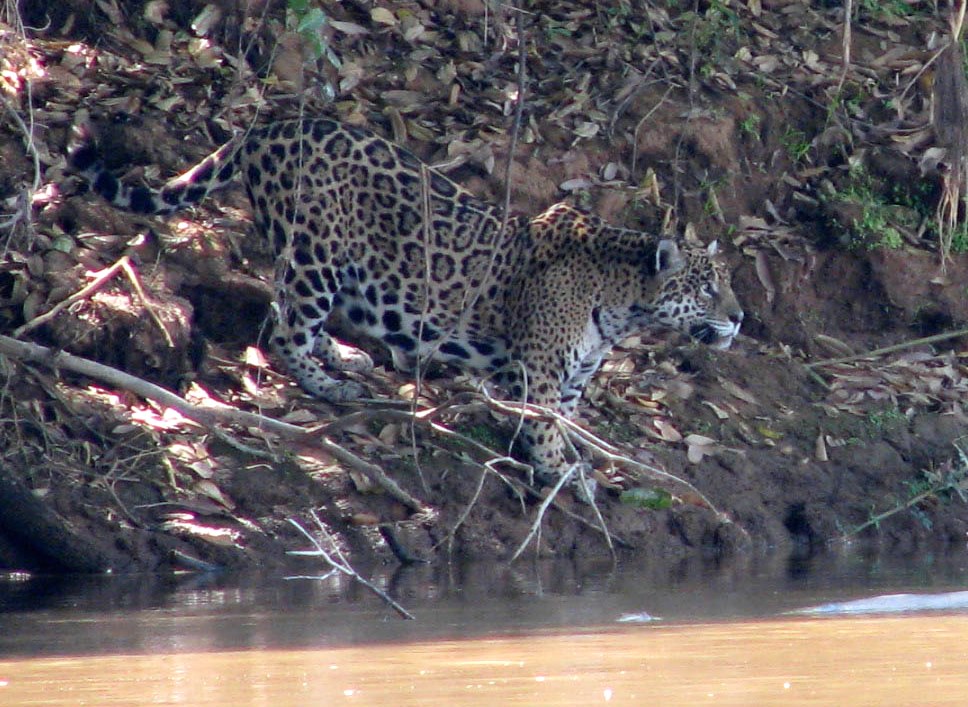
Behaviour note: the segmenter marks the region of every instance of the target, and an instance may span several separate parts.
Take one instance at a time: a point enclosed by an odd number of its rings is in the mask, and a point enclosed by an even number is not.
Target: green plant
[[[751,115],[739,122],[739,128],[742,135],[753,137],[758,137],[760,128],[761,118],[758,114],[751,114]]]
[[[625,505],[652,510],[664,510],[670,508],[673,504],[674,498],[667,490],[660,488],[632,488],[622,492],[620,496],[620,502]]]
[[[474,441],[485,446],[489,449],[496,451],[502,449],[505,445],[501,438],[492,427],[485,424],[477,424],[467,427],[461,428],[459,432]]]
[[[716,193],[718,189],[727,184],[728,178],[724,175],[714,179],[706,178],[700,182],[700,189],[708,195],[703,205],[703,211],[706,216],[712,216],[721,215],[721,210]]]
[[[287,25],[301,36],[311,51],[314,59],[320,59],[324,58],[337,68],[341,65],[339,58],[333,53],[322,32],[329,22],[329,18],[321,8],[312,6],[312,0],[288,0]]]
[[[710,0],[705,10],[691,10],[684,12],[679,19],[691,27],[691,41],[698,56],[702,58],[702,63],[696,68],[701,76],[708,77],[721,70],[727,57],[732,55],[736,47],[727,47],[743,41],[744,27],[739,16],[729,5],[728,0]]]
[[[925,501],[931,498],[946,500],[956,495],[962,502],[968,502],[968,444],[968,437],[960,437],[952,442],[957,454],[956,458],[946,463],[938,470],[927,470],[923,472],[921,478],[908,482],[909,494],[907,498],[897,500],[892,507],[882,512],[875,512],[872,505],[868,520],[852,529],[844,532],[842,539],[847,539],[871,527],[878,528],[883,521],[903,511],[909,511],[924,527],[931,529],[931,518],[918,506]]]
[[[880,247],[893,250],[900,249],[904,243],[901,233],[892,225],[885,210],[879,204],[864,204],[861,218],[854,223],[862,240],[867,243],[869,249]]]
[[[809,153],[811,145],[806,134],[802,131],[791,127],[781,136],[780,140],[781,144],[785,149],[792,162],[799,164]]]
[[[900,229],[907,228],[913,231],[921,219],[928,213],[929,207],[925,197],[927,187],[921,183],[914,186],[885,185],[871,176],[862,166],[855,166],[850,169],[847,180],[833,197],[846,203],[853,204],[859,211],[852,221],[847,237],[848,244],[856,247],[898,249],[904,246],[904,238]]]
[[[858,14],[862,14],[874,18],[899,18],[911,16],[915,13],[914,8],[903,0],[860,0],[857,7]]]
[[[907,418],[900,409],[894,407],[869,412],[867,416],[867,423],[872,433],[872,436],[881,436],[907,424]]]
[[[968,252],[968,223],[963,222],[958,224],[952,236],[951,245],[951,252],[960,254]]]

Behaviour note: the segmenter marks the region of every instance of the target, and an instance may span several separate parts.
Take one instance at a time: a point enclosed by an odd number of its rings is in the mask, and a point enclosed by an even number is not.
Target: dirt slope
[[[539,499],[523,490],[520,470],[480,465],[503,453],[515,424],[473,393],[473,382],[450,371],[432,371],[419,390],[418,408],[440,407],[433,420],[452,433],[406,422],[415,390],[410,380],[385,368],[364,380],[381,403],[337,409],[304,396],[260,354],[273,274],[266,246],[255,239],[245,198],[231,193],[168,220],[143,220],[109,209],[66,177],[64,155],[72,126],[90,116],[113,163],[130,179],[155,183],[190,166],[236,129],[279,117],[321,113],[373,128],[401,142],[485,198],[502,201],[518,90],[519,30],[516,15],[472,0],[323,3],[287,15],[279,2],[245,12],[243,3],[36,2],[0,25],[0,88],[10,109],[0,119],[4,251],[0,269],[0,333],[106,364],[179,393],[196,406],[222,405],[322,431],[297,439],[250,424],[201,425],[119,383],[20,360],[5,348],[0,503],[21,513],[0,513],[0,566],[66,568],[277,565],[304,542],[287,518],[312,527],[311,510],[353,561],[509,556],[526,538],[539,512]],[[943,272],[933,217],[941,192],[929,119],[933,43],[945,26],[926,3],[863,3],[852,21],[852,60],[844,74],[841,8],[782,1],[699,3],[698,13],[672,3],[531,3],[523,19],[526,89],[510,181],[511,208],[530,214],[564,198],[627,226],[723,243],[747,317],[742,337],[730,352],[716,352],[657,332],[625,341],[592,384],[579,421],[633,462],[606,471],[599,511],[618,548],[646,559],[767,549],[812,551],[895,508],[856,537],[908,550],[966,540],[968,509],[962,498],[968,465],[954,445],[968,429],[965,338],[953,337],[901,348],[870,359],[807,365],[964,328],[968,322],[968,240],[957,237]],[[527,552],[586,557],[608,553],[593,510],[563,495]],[[379,468],[405,491],[395,496],[367,463]]]

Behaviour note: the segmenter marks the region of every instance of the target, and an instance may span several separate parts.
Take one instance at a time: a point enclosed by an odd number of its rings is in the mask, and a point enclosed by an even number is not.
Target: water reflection
[[[643,613],[663,619],[663,624],[776,616],[794,609],[886,593],[958,591],[968,586],[968,562],[964,554],[899,559],[846,553],[818,556],[807,562],[770,557],[715,564],[696,559],[669,564],[656,562],[614,566],[604,562],[547,562],[515,564],[457,564],[374,570],[366,575],[418,617],[417,622],[402,621],[370,593],[338,574],[321,581],[287,581],[256,575],[197,575],[11,579],[0,583],[0,656],[15,656],[311,648],[446,638],[463,638],[572,627],[613,626],[622,615]]]

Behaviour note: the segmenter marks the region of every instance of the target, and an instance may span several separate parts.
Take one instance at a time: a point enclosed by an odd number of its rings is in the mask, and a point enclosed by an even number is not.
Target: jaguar
[[[69,163],[101,197],[117,207],[140,214],[164,216],[197,203],[239,179],[251,203],[256,232],[270,241],[277,260],[271,347],[305,392],[337,404],[365,397],[365,387],[338,372],[370,370],[374,363],[368,354],[334,339],[324,327],[332,315],[388,346],[394,366],[407,371],[432,358],[495,379],[508,396],[572,418],[586,384],[612,346],[635,331],[655,326],[674,328],[718,349],[730,347],[745,315],[731,288],[730,271],[718,256],[716,240],[703,248],[612,225],[585,211],[559,202],[533,218],[505,215],[503,209],[477,197],[400,146],[360,127],[321,118],[274,123],[236,136],[186,172],[156,189],[124,183],[103,167],[95,140],[81,139],[70,150]],[[558,425],[548,415],[525,418],[521,436],[528,460],[545,483],[553,482],[575,462]]]

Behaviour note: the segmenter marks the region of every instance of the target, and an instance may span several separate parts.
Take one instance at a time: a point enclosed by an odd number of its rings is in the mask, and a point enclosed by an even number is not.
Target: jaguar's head
[[[689,246],[681,248],[672,240],[662,240],[656,249],[656,268],[661,284],[653,302],[654,321],[687,333],[702,342],[718,349],[727,349],[739,331],[745,314],[732,291],[730,274],[724,262],[716,258],[718,248],[716,240],[703,249]]]

